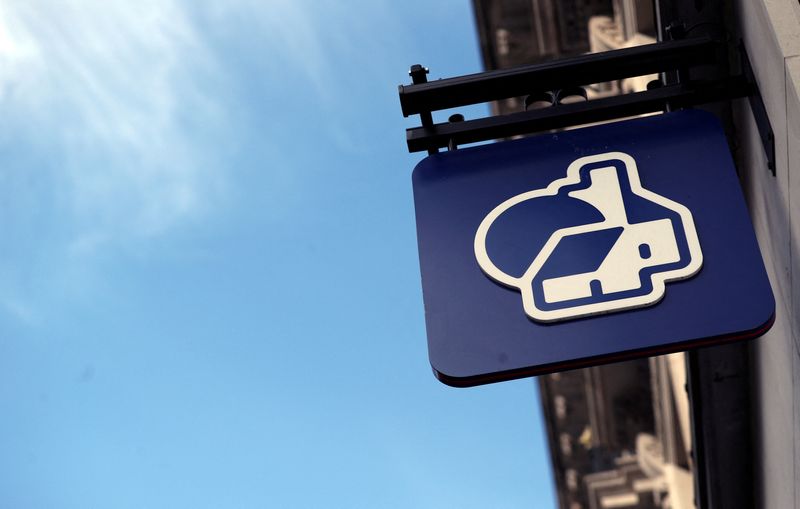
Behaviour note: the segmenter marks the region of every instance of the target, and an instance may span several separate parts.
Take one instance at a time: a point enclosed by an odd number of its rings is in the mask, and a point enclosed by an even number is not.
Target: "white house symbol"
[[[477,230],[474,241],[474,253],[480,268],[491,279],[521,292],[525,313],[535,321],[551,322],[653,305],[665,297],[665,283],[691,277],[699,271],[703,263],[702,254],[691,212],[685,206],[641,187],[636,161],[630,155],[620,152],[609,152],[580,158],[570,164],[565,178],[555,180],[545,188],[529,191],[510,198],[493,209],[483,220]],[[588,171],[591,183],[588,188],[569,192],[567,196],[591,204],[604,218],[598,222],[559,229],[552,234],[521,277],[511,276],[497,267],[487,253],[486,239],[493,223],[504,213],[516,205],[528,200],[557,195],[563,186],[581,183],[581,168],[606,161],[621,161],[624,165],[632,193],[676,213],[680,219],[688,248],[688,259],[682,267],[650,273],[652,287],[649,292],[631,296],[629,290],[644,288],[640,274],[643,269],[672,264],[681,260],[675,230],[669,218],[630,224],[616,168],[602,165]],[[596,270],[547,279],[542,282],[544,302],[536,302],[532,282],[563,238],[621,227],[621,233]],[[593,295],[592,286],[599,283],[602,294],[602,302],[587,302]],[[578,302],[575,306],[558,307],[554,309],[552,304]]]

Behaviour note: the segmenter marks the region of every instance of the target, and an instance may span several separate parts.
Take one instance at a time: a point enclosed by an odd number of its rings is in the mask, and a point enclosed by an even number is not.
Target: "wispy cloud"
[[[0,315],[28,325],[40,322],[46,306],[80,297],[103,279],[90,267],[131,245],[139,252],[147,243],[211,212],[219,201],[230,177],[222,170],[220,145],[226,144],[225,86],[217,58],[190,15],[189,4],[173,0],[61,0],[0,0],[0,259]]]
[[[0,1],[0,107],[3,113],[3,141],[32,143],[34,149],[51,151],[56,161],[46,178],[50,178],[75,225],[75,250],[84,250],[121,234],[145,236],[165,231],[208,203],[204,195],[214,189],[217,176],[205,159],[202,136],[221,120],[206,84],[215,67],[188,16],[177,2],[169,0],[142,0],[131,2],[78,0],[53,3],[36,0],[21,1]]]
[[[388,2],[367,2],[359,7],[328,0],[235,0],[196,4],[188,0],[0,0],[0,234],[13,241],[0,244],[0,307],[15,315],[37,315],[39,295],[54,286],[71,290],[92,284],[94,275],[87,262],[114,256],[120,246],[135,246],[137,253],[145,251],[151,239],[161,238],[214,212],[230,190],[242,185],[226,157],[245,139],[253,153],[243,157],[269,172],[263,189],[277,216],[302,200],[303,187],[297,176],[309,169],[293,167],[296,147],[290,143],[297,128],[280,115],[302,118],[314,113],[319,133],[343,152],[358,152],[363,136],[352,136],[361,124],[342,97],[367,93],[369,80],[391,83],[379,58],[391,37],[363,39],[367,25],[387,26],[394,22]],[[254,77],[267,87],[256,91],[243,82]]]

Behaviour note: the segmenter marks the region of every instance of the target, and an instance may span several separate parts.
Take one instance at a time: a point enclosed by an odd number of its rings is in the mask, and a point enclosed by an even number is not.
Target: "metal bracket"
[[[774,177],[776,173],[775,139],[773,129],[751,65],[744,44],[740,42],[739,49],[740,49],[741,71],[743,76],[750,88],[747,95],[755,121],[768,162],[768,167]]]
[[[426,77],[427,69],[420,65],[411,66],[412,85],[399,85],[399,97],[404,117],[419,114],[422,126],[406,129],[408,152],[428,151],[429,155],[441,148],[456,149],[459,145],[539,132],[602,121],[744,97],[748,97],[758,126],[770,170],[775,174],[774,135],[745,51],[741,45],[742,74],[721,79],[706,81],[688,79],[690,68],[706,65],[717,65],[725,52],[724,43],[708,37],[700,37],[661,42],[653,44],[568,58],[510,69],[491,71],[428,82]],[[516,97],[559,97],[559,91],[579,89],[588,85],[638,76],[678,71],[681,78],[678,83],[666,85],[659,84],[646,91],[565,104],[554,101],[552,106],[502,115],[466,120],[459,116],[457,121],[433,123],[431,112],[440,110]]]

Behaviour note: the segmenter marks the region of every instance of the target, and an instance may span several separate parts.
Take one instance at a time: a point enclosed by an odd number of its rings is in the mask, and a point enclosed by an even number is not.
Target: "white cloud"
[[[215,64],[186,11],[175,0],[139,0],[135,2],[76,0],[59,2],[2,0],[0,4],[0,107],[3,114],[3,143],[30,143],[35,150],[50,151],[57,162],[46,176],[59,191],[56,196],[72,224],[74,251],[81,252],[124,237],[146,237],[163,232],[201,211],[222,180],[207,159],[213,153],[204,145],[213,127],[224,121],[216,106],[208,82],[214,74]]]
[[[283,211],[302,204],[302,181],[297,175],[310,170],[293,166],[295,146],[281,141],[292,134],[281,115],[250,116],[251,101],[261,101],[255,111],[285,110],[296,104],[298,116],[314,113],[343,151],[358,152],[361,140],[348,133],[359,124],[344,99],[365,92],[368,80],[385,71],[380,58],[387,40],[362,39],[363,26],[393,24],[386,2],[372,2],[356,6],[328,0],[237,0],[195,3],[190,0],[0,0],[0,240],[0,277],[0,312],[23,319],[45,315],[42,303],[48,296],[56,303],[102,284],[104,267],[112,266],[121,249],[133,248],[134,256],[155,252],[162,243],[149,241],[168,235],[218,209],[229,186],[236,184],[228,153],[257,165],[267,174],[263,191],[271,214],[281,221]],[[266,87],[254,92],[250,73]],[[241,147],[254,150],[245,156],[236,151]]]

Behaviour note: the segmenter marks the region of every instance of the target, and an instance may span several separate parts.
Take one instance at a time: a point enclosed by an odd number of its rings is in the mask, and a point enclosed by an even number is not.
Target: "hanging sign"
[[[431,155],[418,164],[413,176],[418,235],[430,360],[437,378],[450,385],[469,386],[749,338],[764,334],[774,321],[774,300],[725,137],[717,120],[708,113],[689,110]]]

